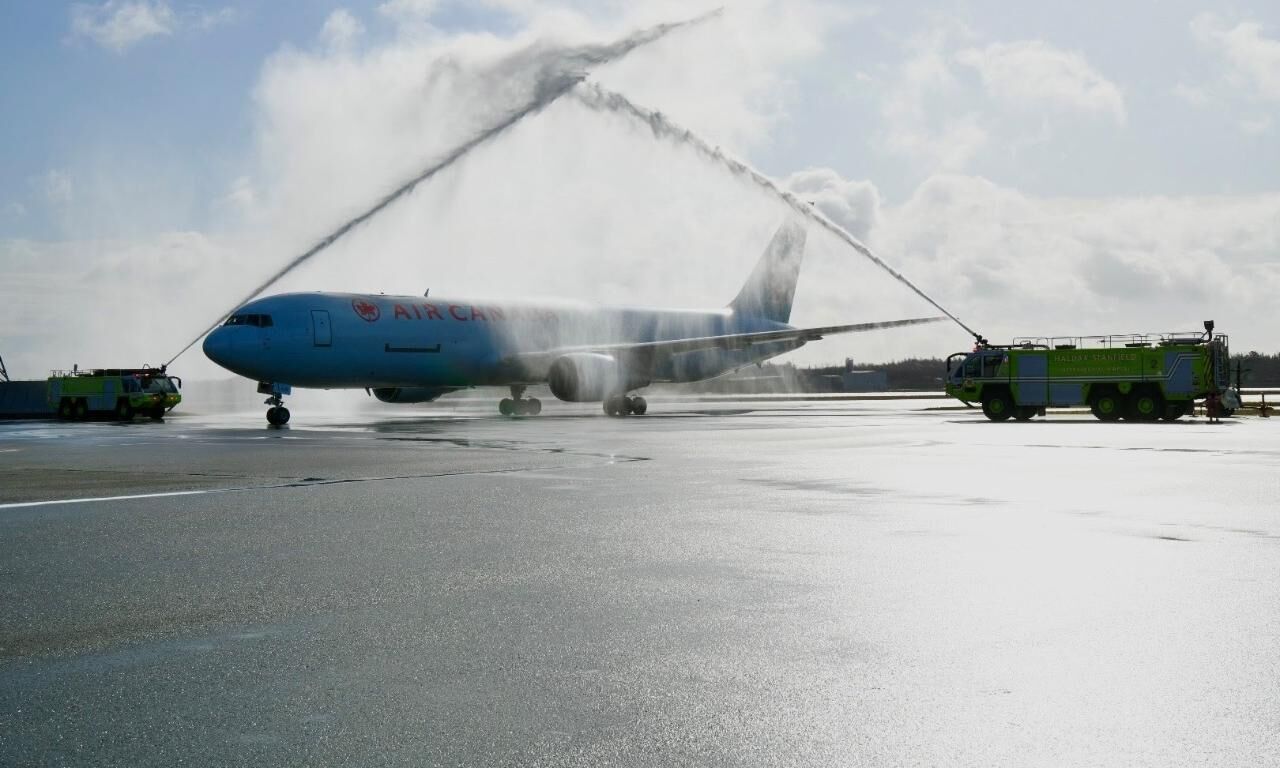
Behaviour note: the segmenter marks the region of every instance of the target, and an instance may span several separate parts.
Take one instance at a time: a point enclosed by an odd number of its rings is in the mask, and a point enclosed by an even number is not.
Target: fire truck
[[[946,361],[945,392],[967,404],[980,403],[985,416],[992,421],[1027,420],[1045,413],[1047,408],[1087,406],[1098,420],[1173,421],[1192,413],[1195,400],[1204,398],[1226,415],[1239,405],[1238,394],[1229,388],[1230,360],[1227,336],[1214,334],[1214,321],[1205,321],[1204,332],[1112,335],[1090,337],[1018,338],[1008,345],[993,345],[981,339],[973,351],[953,354]]]
[[[164,368],[154,369],[145,367],[140,369],[96,369],[52,372],[47,384],[47,397],[49,406],[56,410],[58,417],[65,420],[81,420],[93,415],[111,415],[126,422],[139,414],[159,419],[181,401],[181,381],[178,377],[167,375]]]

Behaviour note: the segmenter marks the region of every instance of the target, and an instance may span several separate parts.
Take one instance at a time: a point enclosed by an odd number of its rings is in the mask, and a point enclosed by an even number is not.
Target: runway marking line
[[[14,509],[59,505],[201,495],[295,488],[306,488],[322,486],[411,479],[423,479],[475,475],[506,474],[551,470],[586,469],[597,464],[568,467],[521,467],[485,470],[476,470],[452,472],[319,480],[308,480],[262,485],[132,494],[116,496],[61,499],[6,503],[0,504],[0,511]],[[621,462],[608,460],[607,464],[626,463],[645,459],[624,458]]]

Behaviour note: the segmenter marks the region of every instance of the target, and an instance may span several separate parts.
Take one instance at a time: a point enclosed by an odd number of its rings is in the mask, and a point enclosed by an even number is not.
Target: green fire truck
[[[49,405],[55,409],[59,418],[67,420],[83,420],[92,415],[111,415],[122,420],[130,420],[138,413],[158,420],[181,401],[181,381],[178,377],[167,375],[164,369],[145,368],[139,369],[101,369],[65,371],[54,371],[48,379],[47,394]]]
[[[1239,398],[1229,387],[1230,361],[1227,336],[1213,334],[1213,321],[1204,322],[1205,332],[1115,335],[1094,337],[1020,338],[1008,345],[993,345],[981,340],[973,351],[953,354],[947,360],[945,393],[968,404],[980,403],[984,414],[992,421],[1028,420],[1052,407],[1088,406],[1098,420],[1172,421],[1191,414],[1195,400],[1210,397],[1228,413]]]

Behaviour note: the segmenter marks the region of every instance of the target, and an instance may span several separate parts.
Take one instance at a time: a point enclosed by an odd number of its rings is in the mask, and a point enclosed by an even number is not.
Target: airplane
[[[206,357],[228,370],[259,382],[258,393],[267,394],[267,421],[275,427],[288,423],[290,415],[282,400],[293,388],[361,388],[386,403],[424,403],[456,390],[480,386],[508,386],[512,396],[498,403],[505,416],[533,416],[541,412],[541,401],[523,396],[527,386],[546,383],[556,398],[569,402],[600,402],[609,416],[643,415],[649,408],[644,396],[629,394],[654,382],[689,382],[708,379],[782,354],[829,335],[878,330],[940,321],[933,317],[810,328],[788,326],[806,238],[804,227],[788,220],[776,232],[739,294],[722,310],[689,310],[456,300],[423,296],[397,296],[318,292],[277,294],[252,301],[235,310],[202,344]]]

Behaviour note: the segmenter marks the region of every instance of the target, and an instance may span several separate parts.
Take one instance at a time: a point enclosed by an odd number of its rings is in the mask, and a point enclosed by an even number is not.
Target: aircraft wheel
[[[516,414],[516,402],[510,398],[503,398],[499,404],[499,410],[502,415],[507,416],[511,416]]]
[[[628,415],[628,404],[626,398],[621,396],[614,396],[605,399],[603,403],[603,409],[607,415],[617,417]]]
[[[134,417],[134,410],[132,404],[126,399],[121,398],[119,401],[115,410],[116,417],[121,421],[131,421]]]
[[[83,420],[87,418],[88,414],[88,409],[87,402],[83,399],[78,399],[74,402],[73,409],[73,418],[77,420]]]
[[[283,425],[288,423],[290,419],[290,411],[281,405],[278,412],[278,419],[280,424]]]
[[[631,413],[638,415],[644,415],[647,411],[647,401],[641,396],[630,397],[628,403]]]
[[[526,402],[525,408],[527,415],[536,416],[540,414],[542,407],[541,401],[535,398],[529,398]]]
[[[276,406],[271,408],[267,412],[267,419],[269,423],[274,426],[281,426],[288,423],[290,417],[290,413],[288,409],[282,406]]]

